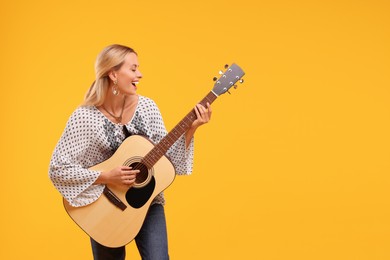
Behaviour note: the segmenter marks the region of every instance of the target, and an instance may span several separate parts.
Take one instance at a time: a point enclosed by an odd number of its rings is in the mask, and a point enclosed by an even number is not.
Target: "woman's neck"
[[[117,95],[110,94],[112,95],[107,95],[103,104],[102,105],[105,109],[109,109],[112,112],[118,112],[122,110],[124,102],[126,103],[128,102],[128,98],[124,95],[120,94],[116,96]]]

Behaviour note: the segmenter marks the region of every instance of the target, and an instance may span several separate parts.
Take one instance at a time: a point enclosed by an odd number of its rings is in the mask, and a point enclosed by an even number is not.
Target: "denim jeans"
[[[138,250],[143,260],[168,260],[169,258],[165,215],[163,206],[159,204],[155,204],[150,207],[140,231],[136,237],[135,240]],[[91,242],[93,254],[95,260],[124,260],[126,255],[125,246],[117,248],[110,248],[99,244],[91,238]]]

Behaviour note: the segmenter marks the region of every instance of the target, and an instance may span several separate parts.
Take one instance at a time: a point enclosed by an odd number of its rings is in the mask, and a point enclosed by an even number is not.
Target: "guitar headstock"
[[[216,78],[213,79],[216,81],[214,85],[213,92],[218,96],[227,92],[230,88],[234,86],[237,81],[243,82],[243,79],[241,79],[245,74],[245,72],[237,65],[233,63],[230,67],[227,65],[225,65],[226,72],[219,71],[221,72],[219,73],[223,75],[218,79]]]

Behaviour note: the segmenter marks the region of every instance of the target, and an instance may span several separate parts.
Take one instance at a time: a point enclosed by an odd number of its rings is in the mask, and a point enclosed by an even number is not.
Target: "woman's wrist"
[[[107,184],[107,176],[106,178],[107,172],[101,172],[96,180],[94,184]]]

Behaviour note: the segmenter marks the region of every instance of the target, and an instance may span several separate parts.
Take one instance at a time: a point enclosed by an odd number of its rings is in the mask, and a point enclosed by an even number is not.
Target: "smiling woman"
[[[109,159],[129,135],[141,135],[147,137],[156,145],[167,133],[160,112],[153,100],[138,95],[136,85],[143,76],[140,72],[137,54],[131,48],[120,45],[111,45],[104,49],[98,56],[95,67],[96,71],[96,78],[86,95],[83,105],[73,112],[51,158],[49,173],[53,183],[64,198],[69,208],[86,207],[90,205],[101,205],[96,203],[103,194],[115,201],[116,196],[110,189],[128,190],[132,187],[136,188],[138,183],[140,170],[118,161],[108,169],[99,170],[92,167]],[[162,190],[157,190],[147,201],[145,211],[145,221],[140,223],[140,229],[135,239],[140,253],[143,259],[169,259],[164,209],[165,202]],[[172,146],[167,153],[177,173],[182,174],[190,174],[192,170],[193,158],[193,135],[198,127],[209,121],[211,114],[211,108],[198,105],[195,109],[197,117],[187,131]],[[92,248],[95,259],[125,259],[125,248],[123,244],[119,245],[107,244],[100,241],[95,241],[95,237],[91,235]],[[97,222],[100,217],[94,216],[93,222]],[[121,209],[128,207],[122,203]]]
[[[138,82],[142,75],[138,70],[139,65],[138,62],[137,54],[133,49],[126,46],[118,45],[111,45],[104,49],[97,58],[95,65],[95,69],[96,79],[87,93],[83,104],[87,106],[90,105],[94,105],[98,106],[102,105],[104,101],[110,101],[113,97],[105,98],[106,94],[118,96],[120,90],[131,95],[135,95],[135,89],[132,91],[128,91],[128,87],[134,82]],[[120,74],[121,81],[118,86],[118,74]],[[111,87],[113,92],[106,92]]]

